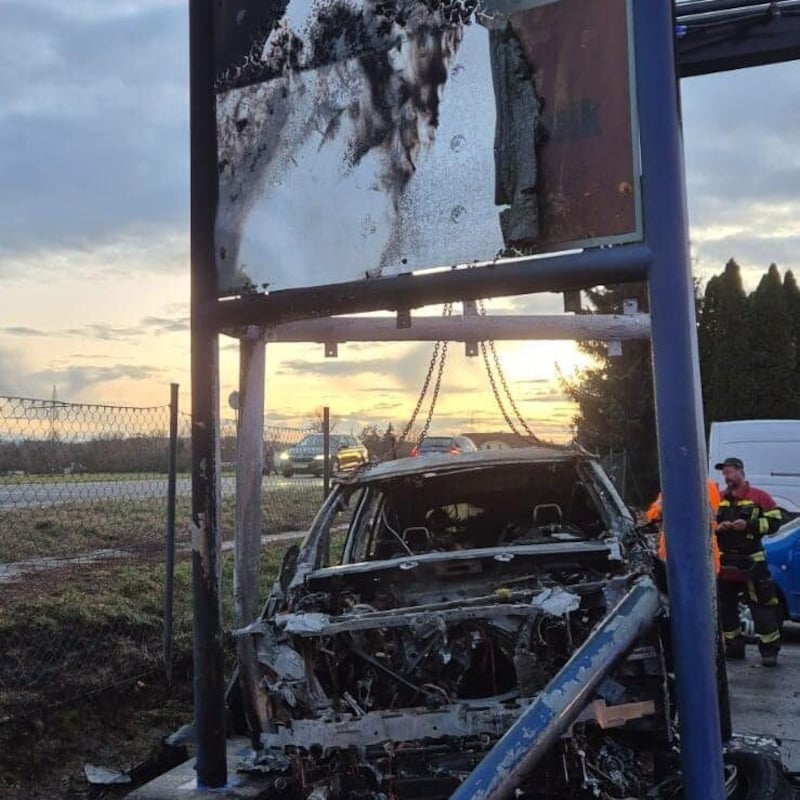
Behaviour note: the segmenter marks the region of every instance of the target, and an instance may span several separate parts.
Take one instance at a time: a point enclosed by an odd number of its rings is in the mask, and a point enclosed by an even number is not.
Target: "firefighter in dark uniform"
[[[738,612],[739,598],[742,593],[751,610],[764,666],[776,666],[780,643],[777,591],[768,568],[761,537],[775,532],[782,523],[782,514],[769,494],[750,485],[746,480],[743,462],[737,458],[728,458],[715,466],[722,472],[726,487],[718,508],[716,534],[721,555],[722,570],[718,584],[718,598],[727,658],[742,660],[745,656],[745,641]],[[725,567],[732,567],[746,579],[746,585],[725,578]]]

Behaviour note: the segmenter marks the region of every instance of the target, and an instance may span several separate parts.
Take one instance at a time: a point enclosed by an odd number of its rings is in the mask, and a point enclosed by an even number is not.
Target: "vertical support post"
[[[173,646],[174,573],[175,569],[175,532],[176,498],[179,385],[172,382],[170,389],[169,449],[168,454],[166,544],[163,643],[163,656],[167,686],[172,687]]]
[[[330,408],[326,405],[323,409],[323,500],[327,498],[330,491],[331,470],[330,447]]]
[[[240,629],[253,622],[258,615],[262,518],[262,472],[264,464],[265,351],[266,345],[259,328],[252,328],[240,341],[239,410],[237,435],[235,534],[235,560],[233,584],[235,626]],[[261,749],[260,733],[266,718],[266,706],[259,693],[255,651],[252,637],[241,636],[237,641],[240,680],[245,710],[255,751]]]
[[[688,227],[679,100],[673,38],[673,0],[634,0],[638,101],[643,170],[643,203],[646,238],[655,256],[650,273],[650,294],[656,410],[665,530],[669,532],[668,581],[680,727],[684,796],[689,800],[720,800],[724,799],[720,720],[715,668],[715,615],[707,536],[706,464],[692,279],[688,243]]]
[[[218,332],[202,313],[217,300],[214,236],[218,186],[214,80],[214,0],[189,0],[190,67],[190,197],[192,440],[192,531],[194,706],[197,741],[196,771],[198,787],[219,788],[227,783],[225,735],[223,638],[221,600],[221,546],[219,516],[219,466],[220,458],[219,419],[219,367]]]

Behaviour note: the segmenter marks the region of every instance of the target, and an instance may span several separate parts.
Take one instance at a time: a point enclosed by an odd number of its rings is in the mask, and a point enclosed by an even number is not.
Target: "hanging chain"
[[[538,440],[521,413],[510,390],[505,374],[500,363],[494,340],[488,340],[488,349],[491,354],[495,369],[507,401],[522,428],[531,440],[536,441]],[[517,428],[515,423],[511,420],[499,393],[488,358],[486,342],[481,342],[481,348],[488,375],[496,400],[505,419],[512,431],[521,438],[526,438]],[[486,316],[486,308],[483,300],[479,300],[479,312],[480,316]]]
[[[417,439],[418,446],[427,435],[432,421],[439,395],[443,373],[446,361],[448,346],[448,340],[440,341],[441,347],[441,354],[429,408],[424,425]],[[445,303],[443,310],[443,317],[449,317],[452,315],[452,303]]]
[[[397,445],[406,441],[411,431],[424,402],[435,371],[436,373],[430,408],[427,413],[422,435],[418,437],[419,441],[427,435],[438,398],[449,342],[440,340],[435,343],[425,379],[412,415],[397,441]],[[443,308],[443,317],[449,317],[452,313],[452,303],[446,303]]]
[[[522,435],[516,427],[514,422],[506,410],[502,397],[497,386],[489,358],[488,351],[486,343],[482,341],[480,347],[486,369],[487,374],[497,405],[507,424],[513,433],[523,439]]]
[[[431,358],[425,379],[414,409],[409,420],[398,439],[398,443],[405,441],[413,426],[420,411],[425,398],[435,369],[439,358],[439,353],[442,343],[437,341],[434,346]]]

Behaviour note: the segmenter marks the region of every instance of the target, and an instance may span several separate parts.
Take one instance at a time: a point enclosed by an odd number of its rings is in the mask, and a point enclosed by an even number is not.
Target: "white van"
[[[720,473],[714,469],[714,465],[730,457],[737,457],[743,461],[748,481],[753,485],[768,492],[774,499],[778,506],[790,512],[800,512],[800,420],[746,420],[738,421],[712,422],[709,441],[709,475],[723,485]]]

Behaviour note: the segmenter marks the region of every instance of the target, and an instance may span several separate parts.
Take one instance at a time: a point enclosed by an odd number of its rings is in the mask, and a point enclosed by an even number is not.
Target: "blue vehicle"
[[[763,543],[769,568],[779,592],[784,619],[800,622],[800,517],[796,517],[781,527],[775,535],[764,539]]]

